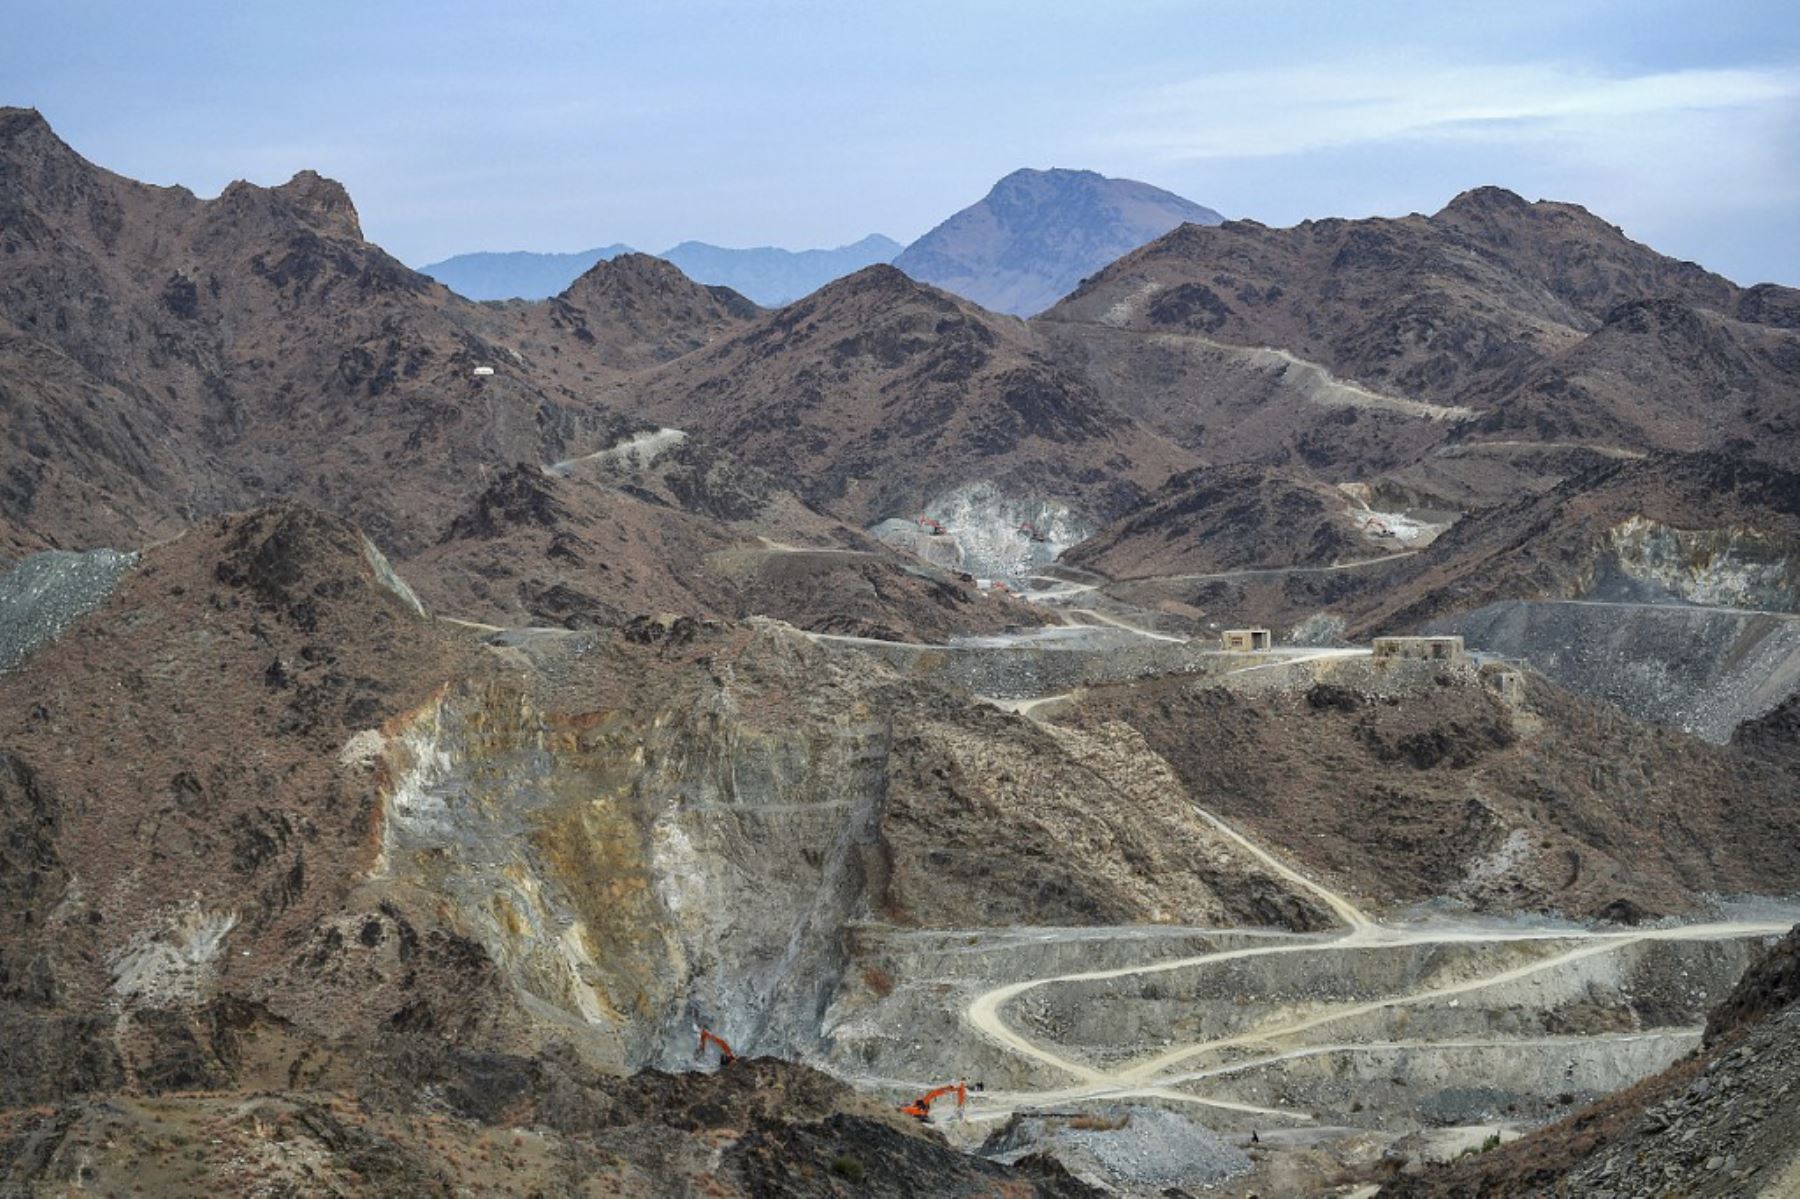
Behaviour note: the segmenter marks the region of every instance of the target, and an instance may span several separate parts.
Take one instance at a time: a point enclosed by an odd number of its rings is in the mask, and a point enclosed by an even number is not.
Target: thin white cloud
[[[1393,59],[1226,72],[1142,90],[1102,117],[1098,138],[1115,151],[1168,161],[1281,156],[1405,138],[1567,138],[1588,133],[1602,135],[1658,118],[1711,114],[1727,120],[1734,114],[1791,106],[1800,98],[1800,69],[1692,69],[1627,76],[1607,75],[1585,67],[1550,63],[1435,65]]]

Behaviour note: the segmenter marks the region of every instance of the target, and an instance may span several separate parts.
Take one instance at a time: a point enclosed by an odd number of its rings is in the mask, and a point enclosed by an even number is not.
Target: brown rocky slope
[[[1384,470],[1462,502],[1493,503],[1539,472],[1544,445],[1699,450],[1749,437],[1757,453],[1777,462],[1795,447],[1789,415],[1800,392],[1800,344],[1794,340],[1793,290],[1767,285],[1748,289],[1629,240],[1619,230],[1575,205],[1526,201],[1500,188],[1464,192],[1434,216],[1308,222],[1282,230],[1240,220],[1215,227],[1185,226],[1111,265],[1034,323],[1109,400],[1214,462],[1304,463],[1334,480],[1370,479]],[[1526,458],[1508,475],[1462,477],[1471,462],[1432,459],[1425,470],[1408,464],[1445,446],[1474,443]],[[1235,401],[1248,396],[1283,397],[1287,402],[1266,411]]]
[[[699,431],[793,484],[804,499],[841,518],[864,525],[890,517],[909,517],[941,492],[982,479],[1009,493],[1063,501],[1096,518],[1115,515],[1192,459],[1100,399],[1089,384],[1044,357],[1023,325],[912,281],[893,267],[874,265],[766,317],[750,330],[679,361],[633,384],[648,413],[666,423]]]
[[[712,571],[708,555],[768,540],[864,550],[847,568],[790,581],[778,570],[755,591],[757,610],[811,624],[847,613],[856,631],[891,637],[943,636],[1012,622],[951,580],[914,578],[879,545],[808,509],[772,478],[693,441],[661,454],[624,454],[522,487],[556,499],[533,509],[557,526],[541,539],[482,523],[539,466],[587,459],[653,430],[597,401],[604,380],[672,358],[747,325],[759,311],[725,289],[699,287],[663,261],[637,255],[598,265],[553,302],[476,306],[407,269],[365,240],[342,187],[306,172],[277,189],[235,183],[214,201],[122,179],[79,158],[30,110],[0,112],[0,207],[7,272],[0,289],[0,420],[12,454],[0,491],[0,550],[16,554],[50,546],[136,545],[172,535],[193,520],[283,495],[308,499],[361,522],[436,603],[459,615],[496,622],[595,621],[659,606],[706,616],[746,616],[736,576]]]
[[[1789,772],[1685,735],[1638,724],[1609,706],[1576,698],[1536,675],[1516,676],[1515,691],[1501,692],[1499,676],[1473,668],[1350,660],[1320,671],[1319,680],[1305,690],[1230,687],[1177,678],[1097,689],[1061,719],[1091,729],[1116,721],[1130,725],[1169,763],[1190,795],[1266,844],[1281,845],[1308,869],[1381,902],[1403,904],[1447,896],[1487,909],[1557,911],[1570,916],[1624,919],[1688,912],[1705,893],[1786,893],[1800,869]]]
[[[1354,501],[1341,490],[1297,472],[1241,465],[1198,469],[1174,476],[1140,505],[1064,555],[1063,561],[1119,579],[1293,566],[1320,566],[1380,553],[1351,518]]]

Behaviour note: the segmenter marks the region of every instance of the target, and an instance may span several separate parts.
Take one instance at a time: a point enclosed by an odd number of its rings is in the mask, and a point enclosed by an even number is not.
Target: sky
[[[213,195],[236,177],[271,185],[311,167],[348,185],[368,236],[414,266],[472,249],[574,250],[621,241],[653,252],[690,238],[730,245],[835,246],[876,231],[909,242],[1020,166],[1086,168],[1160,185],[1227,214],[1281,226],[1309,218],[1434,212],[1458,192],[1484,183],[1584,205],[1648,244],[1738,279],[1800,285],[1800,0],[1520,0],[1497,2],[1109,0],[660,0],[566,3],[371,0],[311,3],[0,0],[0,104],[34,105],[83,156],[124,175]]]

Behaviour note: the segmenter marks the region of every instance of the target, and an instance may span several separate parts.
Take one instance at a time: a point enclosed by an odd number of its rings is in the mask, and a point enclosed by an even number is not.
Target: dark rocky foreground
[[[427,1037],[398,1037],[344,1088],[165,1093],[78,1099],[0,1114],[0,1196],[52,1193],[445,1196],[465,1194],[795,1196],[909,1195],[1081,1197],[1098,1194],[1047,1159],[1029,1158],[1010,1167],[955,1151],[934,1134],[814,1070],[771,1059],[747,1059],[711,1073],[671,1074],[653,1071],[619,1079],[582,1068],[572,1055],[550,1052],[533,1058],[448,1051]]]

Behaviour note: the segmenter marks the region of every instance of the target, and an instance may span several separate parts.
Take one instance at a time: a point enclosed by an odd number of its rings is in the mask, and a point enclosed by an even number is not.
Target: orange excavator
[[[1029,523],[1021,523],[1018,531],[1025,533],[1030,541],[1041,543],[1047,540],[1046,535],[1034,525]]]
[[[901,1112],[923,1122],[928,1121],[932,1104],[946,1095],[954,1094],[959,1115],[966,1105],[967,1088],[964,1083],[958,1082],[938,1087],[927,1092],[911,1103],[901,1108]]]
[[[917,524],[933,536],[942,536],[947,535],[947,530],[940,522],[926,515],[921,514],[915,518]]]
[[[716,1046],[720,1053],[720,1063],[721,1067],[732,1065],[736,1059],[736,1055],[726,1041],[709,1030],[702,1027],[699,1034],[699,1041],[696,1052],[697,1056],[703,1055],[709,1042]]]

